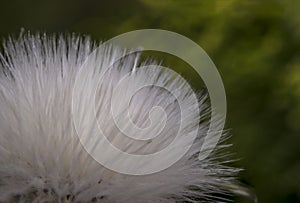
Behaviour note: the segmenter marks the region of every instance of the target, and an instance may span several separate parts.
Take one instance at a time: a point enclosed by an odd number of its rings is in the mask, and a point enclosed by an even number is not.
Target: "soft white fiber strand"
[[[126,51],[114,46],[106,45],[94,52],[96,45],[89,38],[74,36],[53,36],[25,34],[16,39],[10,39],[4,43],[3,51],[1,55],[0,92],[0,202],[147,202],[197,202],[226,201],[226,190],[232,186],[237,169],[224,166],[218,157],[225,155],[216,152],[223,146],[218,146],[214,153],[207,159],[199,161],[198,155],[209,125],[207,101],[200,92],[196,103],[191,99],[193,92],[183,79],[163,71],[139,70],[136,64],[147,65],[158,65],[153,61],[141,62],[137,53],[111,64],[118,58],[122,57]],[[79,141],[79,136],[83,136],[87,140],[98,136],[94,129],[95,125],[99,125],[107,139],[116,147],[130,154],[150,154],[163,149],[171,143],[178,130],[181,121],[184,128],[180,136],[187,136],[196,130],[197,136],[190,150],[180,160],[170,167],[154,174],[137,176],[121,174],[108,169],[100,164],[89,155]],[[164,109],[167,119],[164,129],[154,138],[149,141],[135,140],[125,136],[118,128],[111,113],[111,101],[113,92],[119,82],[127,74],[134,75],[119,97],[118,112],[129,110],[133,123],[143,129],[149,125],[149,113],[153,107],[158,106]],[[122,98],[128,96],[137,84],[142,84],[146,79],[177,91],[179,99],[183,101],[181,106],[172,95],[162,88],[148,87],[143,88],[132,97],[129,107],[122,103]],[[126,167],[151,167],[149,163],[136,163],[136,165],[126,165],[126,161],[107,155],[107,162],[123,161]],[[73,122],[73,116],[77,116],[83,127],[78,136]],[[188,143],[183,142],[181,146],[174,146],[169,156],[178,156],[177,151],[180,147],[187,147]],[[93,113],[87,111],[87,107],[94,103],[97,121],[91,119]],[[74,107],[78,114],[72,114],[72,100],[75,96],[78,102]],[[81,98],[89,95],[95,102],[87,103]],[[73,92],[76,79],[80,91]],[[80,69],[84,63],[86,68],[78,75]],[[100,83],[96,82],[100,75],[104,76]],[[93,53],[90,62],[85,60]],[[96,90],[93,98],[92,88]],[[186,117],[181,119],[183,112]],[[198,107],[198,112],[192,109]],[[108,152],[100,151],[103,155]]]

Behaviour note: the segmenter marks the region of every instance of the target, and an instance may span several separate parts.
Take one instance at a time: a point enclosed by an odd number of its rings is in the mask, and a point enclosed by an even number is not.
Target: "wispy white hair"
[[[27,34],[15,39],[10,39],[4,43],[3,54],[1,54],[0,72],[0,202],[191,202],[224,201],[224,195],[232,183],[233,177],[238,170],[224,166],[218,161],[219,154],[214,153],[207,159],[199,161],[198,154],[207,131],[209,123],[207,118],[201,118],[198,112],[190,111],[188,117],[189,124],[184,127],[187,135],[199,127],[197,138],[189,151],[177,163],[162,171],[148,175],[137,176],[121,174],[110,170],[100,164],[85,151],[79,140],[72,118],[72,103],[73,89],[76,75],[79,85],[87,82],[77,74],[81,66],[96,47],[89,38],[83,38],[75,36],[52,36]],[[95,99],[96,103],[95,108],[97,119],[103,124],[102,129],[108,140],[117,147],[129,153],[144,154],[153,153],[162,149],[170,143],[176,133],[178,124],[180,120],[180,110],[178,104],[163,89],[155,88],[145,88],[136,94],[132,99],[129,108],[133,115],[132,120],[141,127],[147,126],[147,115],[153,106],[162,106],[169,118],[165,128],[161,133],[161,138],[142,144],[122,135],[120,131],[114,124],[114,120],[109,114],[109,101],[118,81],[126,74],[136,70],[139,58],[137,53],[124,58],[113,65],[112,69],[108,71],[97,89]],[[124,53],[122,49],[112,46],[106,45],[96,52],[94,59],[84,73],[96,76],[108,67],[117,58],[122,57]],[[180,89],[180,96],[185,102],[186,106],[180,106],[185,112],[189,110],[189,101],[192,91],[178,78],[169,75],[163,71],[155,71],[150,74],[136,74],[136,80],[141,81],[148,79],[155,81],[163,81],[167,86]],[[83,131],[87,137],[96,136],[95,132],[89,131],[90,127],[98,124],[89,119],[89,114],[81,118],[86,130]],[[202,114],[207,110],[203,97],[200,94],[197,103]],[[78,111],[84,112],[87,103],[79,102]],[[85,96],[84,92],[78,92],[74,95],[80,100],[80,95]],[[142,64],[157,64],[152,61],[147,61]],[[108,161],[119,161],[116,157]]]

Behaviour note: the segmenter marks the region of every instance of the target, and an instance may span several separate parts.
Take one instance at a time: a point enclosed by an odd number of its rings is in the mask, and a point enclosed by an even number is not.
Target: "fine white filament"
[[[86,64],[88,68],[83,70],[86,77],[77,74],[88,56],[95,50],[96,46],[89,38],[73,36],[50,36],[25,34],[16,39],[10,39],[4,43],[2,54],[0,56],[0,202],[83,202],[185,202],[196,202],[227,201],[227,192],[232,186],[237,169],[225,166],[219,160],[224,154],[216,153],[224,146],[219,146],[209,158],[199,161],[198,154],[209,125],[207,102],[199,93],[196,104],[191,98],[193,93],[182,79],[162,70],[139,72],[137,65],[158,65],[152,60],[141,62],[137,53],[127,56],[118,61],[108,70],[114,60],[123,56],[124,51],[117,47],[107,45],[98,50],[93,60]],[[138,176],[122,174],[111,170],[100,164],[87,153],[79,139],[79,136],[89,139],[98,135],[93,129],[98,124],[109,142],[121,150],[129,154],[147,155],[162,150],[170,144],[177,132],[181,121],[185,122],[180,136],[187,136],[196,130],[197,136],[188,152],[169,168],[152,174]],[[128,82],[122,94],[132,94],[131,90],[135,89],[134,85],[149,80],[158,82],[162,87],[143,87],[133,95],[128,106],[123,103],[123,96],[114,95],[116,104],[121,110],[113,109],[119,112],[128,107],[131,117],[133,123],[143,129],[150,125],[149,113],[154,106],[164,109],[164,114],[153,114],[152,121],[163,119],[164,129],[156,131],[159,135],[148,140],[143,140],[147,135],[139,134],[135,135],[140,141],[127,136],[117,127],[116,122],[110,112],[112,95],[119,81],[127,74],[134,75],[133,80]],[[89,90],[83,88],[73,94],[75,80],[84,87],[94,84],[95,91],[94,104],[97,122],[90,118],[91,115],[85,112],[88,103],[81,102],[80,98],[86,95]],[[100,150],[100,154],[107,156],[107,162],[113,163],[124,161],[122,166],[126,169],[133,167],[151,167],[147,161],[126,166],[126,160],[121,160]],[[164,90],[164,85],[169,88],[178,89],[177,97],[183,101],[181,106],[170,93]],[[88,83],[87,77],[96,77],[100,74],[104,75],[102,83]],[[73,115],[82,125],[81,136],[76,130],[73,122]],[[188,144],[183,142],[181,146],[173,147],[169,158],[179,155],[175,151]],[[79,101],[75,107],[79,115],[72,114],[72,99]],[[131,128],[126,128],[127,123],[123,121],[118,123],[131,133]],[[199,108],[199,112],[190,109],[195,105]],[[183,112],[185,117],[181,118]]]

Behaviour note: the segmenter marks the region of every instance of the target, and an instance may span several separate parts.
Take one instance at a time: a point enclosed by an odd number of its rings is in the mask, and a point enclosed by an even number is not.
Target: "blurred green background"
[[[240,175],[240,179],[254,189],[259,201],[265,203],[291,203],[300,202],[300,73],[300,0],[294,0],[148,0],[113,0],[109,1],[95,0],[54,0],[50,1],[16,0],[5,1],[1,0],[0,25],[0,37],[4,38],[12,34],[18,35],[22,27],[33,32],[38,31],[54,32],[58,33],[73,32],[90,35],[94,40],[107,40],[119,34],[137,29],[154,28],[170,30],[186,36],[199,44],[209,55],[216,65],[223,79],[227,95],[228,109],[226,125],[230,129],[232,136],[229,141],[234,144],[231,151],[236,152],[235,157],[242,158],[235,164],[246,169]],[[197,89],[201,81],[179,64],[167,60],[167,64],[182,72]],[[237,202],[245,202],[236,198]]]

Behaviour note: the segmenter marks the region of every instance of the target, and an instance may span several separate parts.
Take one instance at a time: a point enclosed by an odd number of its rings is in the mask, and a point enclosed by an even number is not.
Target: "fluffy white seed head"
[[[4,52],[1,56],[0,91],[0,202],[173,202],[186,201],[190,202],[209,201],[217,194],[221,194],[231,186],[232,177],[237,170],[223,166],[217,160],[217,155],[213,154],[207,159],[199,161],[198,155],[208,128],[207,109],[203,96],[193,99],[194,92],[183,79],[168,71],[156,69],[138,68],[136,64],[147,65],[157,65],[154,61],[139,62],[139,56],[135,54],[124,57],[124,50],[113,46],[106,45],[94,52],[96,46],[88,38],[38,35],[27,34],[15,40],[11,39],[4,43]],[[175,134],[187,138],[171,147],[169,155],[160,159],[155,165],[163,164],[169,159],[177,156],[180,149],[189,146],[188,137],[195,132],[197,136],[188,152],[175,163],[166,169],[152,174],[135,176],[118,173],[100,164],[89,154],[80,141],[104,141],[98,137],[99,132],[94,130],[96,126],[101,129],[107,140],[117,148],[129,154],[147,155],[162,150],[171,144]],[[94,152],[105,158],[105,162],[112,165],[119,163],[124,170],[153,167],[153,163],[143,161],[133,164],[127,164],[127,160],[110,154],[105,150],[98,149]],[[153,129],[142,131],[153,124],[159,125],[159,119],[166,119],[162,130]],[[160,87],[147,86],[136,91],[136,86],[145,83],[158,83]],[[151,114],[152,108],[158,106],[164,110],[164,114]],[[127,124],[122,117],[125,110],[131,113]],[[141,133],[132,130],[131,123],[142,129]],[[120,82],[125,76],[130,76],[129,80],[120,86]],[[165,89],[177,90],[176,97]],[[126,133],[132,133],[137,140],[127,136]],[[114,95],[114,91],[120,87],[122,91]],[[113,116],[111,108],[117,113],[117,119]],[[154,132],[159,134],[155,137],[148,139]],[[130,96],[129,105],[124,101]],[[74,123],[74,116],[79,123]],[[92,104],[94,111],[89,110]],[[78,88],[74,90],[75,82]]]

